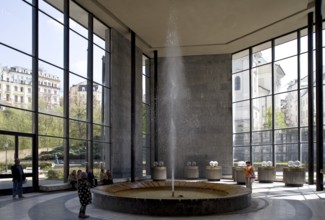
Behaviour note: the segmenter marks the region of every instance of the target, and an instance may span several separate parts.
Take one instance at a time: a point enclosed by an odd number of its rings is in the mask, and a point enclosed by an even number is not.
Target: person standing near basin
[[[252,166],[250,161],[246,161],[246,168],[245,166],[244,171],[246,187],[252,190],[252,184],[255,179],[255,174],[253,166]]]
[[[12,195],[15,200],[16,196],[17,194],[19,198],[23,198],[23,190],[22,185],[26,179],[22,166],[20,164],[20,159],[18,158],[15,159],[15,163],[11,168],[11,169],[13,180],[13,195]]]
[[[92,196],[90,190],[90,185],[87,178],[87,173],[85,172],[81,172],[80,177],[80,179],[78,183],[78,194],[80,202],[81,205],[79,214],[79,218],[88,218],[89,216],[85,214],[86,210],[86,206],[92,202]]]

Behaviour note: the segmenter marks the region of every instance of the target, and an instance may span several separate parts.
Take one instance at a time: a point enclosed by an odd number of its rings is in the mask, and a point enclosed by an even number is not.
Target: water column
[[[169,127],[167,136],[168,136],[168,152],[170,160],[171,171],[172,189],[172,196],[174,196],[174,188],[175,170],[177,151],[176,147],[177,145],[177,129],[178,125],[177,123],[180,119],[182,110],[182,106],[181,104],[182,100],[181,95],[184,91],[183,85],[185,80],[184,77],[184,68],[182,60],[181,51],[179,45],[179,40],[177,32],[176,17],[176,13],[171,13],[168,22],[168,26],[166,40],[166,57],[163,64],[164,71],[166,74],[166,80],[164,90],[165,103],[164,103],[167,107],[167,115]]]

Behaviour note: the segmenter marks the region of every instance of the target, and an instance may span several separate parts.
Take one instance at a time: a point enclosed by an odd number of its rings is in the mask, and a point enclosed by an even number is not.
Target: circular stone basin
[[[249,207],[251,203],[251,190],[240,186],[216,183],[200,182],[184,182],[178,181],[174,183],[174,197],[172,193],[170,181],[143,181],[145,182],[123,183],[96,187],[92,189],[93,195],[93,203],[96,207],[113,211],[127,213],[160,216],[191,216],[217,214],[235,211]]]

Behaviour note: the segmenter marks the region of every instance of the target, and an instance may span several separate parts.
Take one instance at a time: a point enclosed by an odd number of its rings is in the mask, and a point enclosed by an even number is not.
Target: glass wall
[[[149,175],[150,169],[150,119],[151,121],[150,116],[151,115],[150,110],[151,109],[150,102],[150,59],[147,57],[143,55],[142,58],[142,141],[143,157],[142,161],[143,167],[143,176],[145,176]]]
[[[99,176],[99,168],[110,168],[110,91],[111,87],[110,66],[110,30],[106,25],[70,0],[70,18],[68,22],[64,21],[63,10],[64,0],[53,1],[38,0],[38,7],[30,1],[13,0],[9,1],[1,1],[0,28],[5,31],[0,36],[0,134],[8,132],[33,135],[38,134],[37,146],[39,163],[39,177],[40,181],[51,179],[62,181],[72,169],[90,170]],[[0,147],[0,155],[7,155],[5,161],[0,161],[1,173],[6,173],[9,165],[13,163],[15,150],[12,143],[11,136],[0,135],[0,144],[7,147]],[[29,143],[29,149],[18,153],[22,163],[26,163],[25,167],[32,167],[32,151]],[[35,39],[38,40],[38,54],[32,54]],[[69,161],[64,157],[66,149],[69,149]],[[69,43],[68,51],[64,50],[64,41]],[[64,170],[64,163],[69,163],[70,170]],[[36,59],[38,66],[36,70],[32,64]],[[38,21],[32,19],[36,12],[38,16]],[[68,29],[69,35],[65,30],[65,26],[69,23]],[[33,31],[38,28],[38,37]],[[64,61],[66,57],[69,61],[69,66]],[[87,27],[92,22],[92,28]],[[37,93],[38,100],[34,100]]]
[[[307,78],[308,74],[307,69],[308,64],[307,55],[307,30],[303,29],[298,31],[278,38],[234,54],[232,55],[233,107],[233,145],[234,153],[233,157],[234,163],[241,161],[252,160],[255,166],[259,166],[262,161],[271,161],[275,163],[278,171],[282,171],[282,167],[287,165],[288,161],[294,161],[298,160],[308,167],[308,82]]]

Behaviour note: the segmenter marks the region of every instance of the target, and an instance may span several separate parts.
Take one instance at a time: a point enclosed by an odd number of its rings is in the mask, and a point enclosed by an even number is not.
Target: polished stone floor
[[[138,215],[134,215],[109,211],[98,209],[91,205],[87,206],[87,213],[91,219],[125,220],[134,219],[145,220],[150,219],[165,220],[170,219],[181,220],[186,219],[221,220],[243,220],[247,219],[252,220],[268,220],[272,219],[291,220],[321,220],[325,219],[325,192],[316,191],[315,185],[305,185],[302,187],[285,187],[282,182],[268,183],[269,184],[255,182],[253,185],[252,204],[249,208],[236,212],[219,215],[180,217],[158,217]],[[65,192],[45,193],[30,193],[24,194],[25,198],[21,199],[12,199],[12,196],[0,196],[0,220],[30,220],[63,220],[78,219],[78,212],[80,206],[76,191],[63,191]],[[234,181],[222,179],[220,183],[235,184]]]

